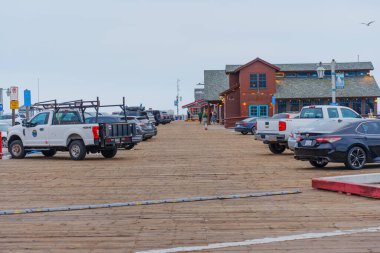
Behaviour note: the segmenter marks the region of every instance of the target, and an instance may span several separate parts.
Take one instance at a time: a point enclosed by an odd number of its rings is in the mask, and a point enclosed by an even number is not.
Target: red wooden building
[[[258,58],[243,65],[227,65],[225,72],[228,77],[229,88],[219,95],[223,97],[224,105],[224,125],[231,128],[237,121],[247,117],[262,117],[271,116],[275,113],[292,111],[293,112],[299,111],[303,106],[317,104],[327,104],[331,103],[331,72],[329,64],[325,64],[325,77],[321,79],[318,78],[316,70],[319,65],[315,63],[297,64],[272,64]],[[337,101],[340,105],[349,106],[361,114],[377,113],[376,98],[380,96],[380,90],[375,80],[369,72],[374,68],[371,62],[351,62],[347,63],[338,63],[336,67],[336,72],[344,74],[345,87],[336,91]],[[275,102],[275,105],[272,104],[272,98]]]

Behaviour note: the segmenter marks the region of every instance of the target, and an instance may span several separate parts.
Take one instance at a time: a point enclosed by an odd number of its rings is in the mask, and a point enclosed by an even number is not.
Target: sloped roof
[[[226,74],[224,70],[204,70],[204,83],[205,99],[209,101],[220,100],[219,95],[222,92],[227,89],[228,89],[228,79]]]
[[[320,79],[316,78],[283,78],[276,81],[276,89],[277,91],[275,95],[277,99],[306,98],[326,98],[331,97],[331,79],[329,78]],[[337,89],[336,94],[337,97],[380,97],[380,90],[375,80],[372,76],[365,76],[361,77],[351,77],[345,78],[345,85],[344,89]]]
[[[319,63],[297,63],[295,64],[273,64],[273,65],[278,67],[281,71],[285,72],[308,71],[316,71],[316,67],[317,68]],[[337,63],[336,68],[337,71],[358,70],[373,70],[374,68],[372,62],[347,62],[343,63]],[[234,72],[244,65],[226,65],[225,72],[228,73]],[[323,63],[323,67],[327,70],[331,70],[331,67],[330,63]]]

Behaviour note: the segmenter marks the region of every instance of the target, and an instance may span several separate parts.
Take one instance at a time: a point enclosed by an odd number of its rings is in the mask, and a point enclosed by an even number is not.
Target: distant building
[[[194,99],[196,100],[203,99],[205,96],[204,88],[195,88],[194,91]]]
[[[195,101],[191,103],[185,105],[181,108],[188,108],[192,115],[195,115],[206,108],[209,115],[214,111],[215,111],[217,115],[218,122],[222,122],[223,112],[224,111],[222,99],[219,94],[228,88],[228,81],[227,76],[224,70],[204,70],[204,89],[198,88],[194,88],[194,97]]]
[[[262,117],[271,116],[275,113],[286,112],[291,111],[295,112],[300,110],[304,106],[310,105],[331,104],[331,73],[330,64],[324,64],[325,69],[325,76],[322,80],[318,78],[316,70],[318,66],[316,63],[294,64],[271,64],[257,57],[256,59],[244,65],[227,65],[225,71],[228,81],[228,88],[219,94],[224,97],[224,108],[225,126],[229,127],[233,126],[235,122],[243,118],[250,117]],[[337,63],[336,72],[344,74],[344,81],[345,85],[343,89],[337,89],[336,94],[338,104],[352,108],[360,114],[377,113],[377,102],[376,98],[380,96],[380,90],[374,78],[370,73],[374,68],[371,62],[348,62],[346,63]],[[272,104],[272,99],[275,99],[275,105]]]

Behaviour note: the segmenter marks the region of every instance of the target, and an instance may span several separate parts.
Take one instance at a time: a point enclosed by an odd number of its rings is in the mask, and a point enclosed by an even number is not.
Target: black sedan
[[[301,133],[297,139],[297,143],[295,149],[295,159],[300,160],[308,161],[315,167],[321,168],[327,165],[329,162],[344,163],[347,169],[361,169],[367,163],[380,162],[380,120],[362,120],[344,124],[342,127],[330,133],[318,133],[318,131],[313,131]]]
[[[234,130],[243,134],[244,135],[245,135],[249,133],[255,134],[255,127],[256,119],[258,118],[255,118],[251,117],[253,118],[248,118],[241,121],[236,122]]]

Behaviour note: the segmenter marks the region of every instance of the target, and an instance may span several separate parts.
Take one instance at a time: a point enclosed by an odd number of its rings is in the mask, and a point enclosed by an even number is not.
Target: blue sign
[[[345,84],[344,81],[344,73],[337,73],[336,76],[336,88],[339,89],[344,89]]]
[[[276,103],[276,97],[274,96],[272,96],[272,105],[275,105]]]
[[[3,111],[3,104],[0,103],[0,111]]]
[[[25,89],[24,92],[24,105],[27,106],[31,106],[31,91],[27,89]]]

